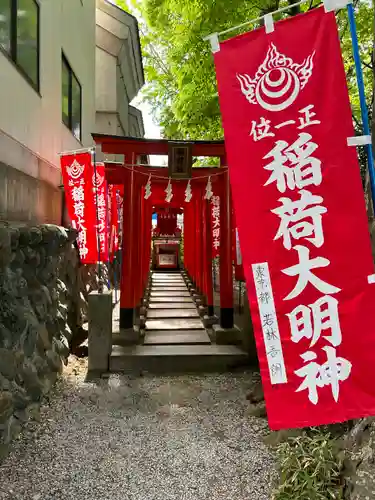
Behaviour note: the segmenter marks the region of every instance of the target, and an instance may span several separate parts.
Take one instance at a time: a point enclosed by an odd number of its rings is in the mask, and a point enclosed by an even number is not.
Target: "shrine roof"
[[[92,136],[96,144],[101,144],[103,153],[112,154],[159,155],[168,155],[169,143],[192,144],[192,156],[203,156],[225,157],[225,145],[224,141],[176,141],[165,139],[151,139],[92,133]]]

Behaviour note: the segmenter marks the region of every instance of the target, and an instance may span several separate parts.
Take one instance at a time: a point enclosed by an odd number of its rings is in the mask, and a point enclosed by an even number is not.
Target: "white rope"
[[[241,24],[227,29],[217,33],[214,33],[203,38],[208,41],[211,37],[215,36],[219,36],[235,31],[239,29],[247,26],[254,23],[261,21],[265,17],[264,15],[245,22]],[[287,11],[308,1],[310,0],[301,0],[297,2],[282,8],[276,10],[267,14],[270,16]]]
[[[189,180],[193,181],[201,179],[208,179],[209,177],[213,177],[225,174],[228,170],[226,169],[214,167],[221,171],[214,174],[205,175],[193,177],[191,179],[187,178],[183,179],[171,179],[175,182],[185,182]],[[125,164],[115,163],[118,165],[130,171],[132,171],[136,174],[145,175],[143,176],[149,177],[150,173],[148,172],[143,172],[135,170],[134,171],[134,167],[141,166],[150,168],[150,165],[130,164]],[[158,179],[169,180],[170,178],[168,175],[164,176],[160,176],[156,175],[152,171],[152,179]],[[110,164],[112,162],[106,162]]]

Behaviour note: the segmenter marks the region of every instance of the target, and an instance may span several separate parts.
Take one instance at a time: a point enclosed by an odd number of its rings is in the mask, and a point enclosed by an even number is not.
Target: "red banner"
[[[347,138],[354,136],[351,112],[335,17],[320,8],[276,23],[274,32],[268,34],[261,28],[222,43],[215,59],[233,197],[265,395],[270,427],[274,429],[326,424],[375,414],[375,392],[372,374],[375,361],[375,341],[374,286],[369,283],[374,272],[363,192],[356,149],[347,145]]]
[[[217,258],[220,254],[220,197],[214,195],[211,199],[211,203],[212,225],[212,258]]]
[[[63,155],[61,158],[61,166],[67,207],[69,216],[73,227],[79,231],[77,242],[82,263],[87,264],[95,263],[97,260],[97,247],[95,229],[96,221],[95,206],[93,202],[93,187],[92,178],[91,153],[81,153],[74,155]]]
[[[120,185],[116,186],[117,188],[118,194],[117,201],[118,199],[119,215],[119,226],[118,224],[119,234],[118,249],[123,247],[122,246],[123,228],[123,210],[124,204],[123,206],[124,200],[124,185]]]
[[[97,203],[98,238],[98,242],[100,246],[100,262],[108,262],[109,258],[109,243],[108,238],[109,230],[108,226],[109,222],[108,217],[108,185],[105,179],[105,167],[103,163],[96,163],[96,173],[94,168],[92,168],[93,185],[98,189],[94,200],[96,206]]]
[[[120,206],[120,196],[118,186],[114,185],[109,185],[109,204],[110,208],[109,212],[110,230],[110,242],[109,246],[110,256],[111,262],[119,248],[119,220],[120,212],[119,214]]]

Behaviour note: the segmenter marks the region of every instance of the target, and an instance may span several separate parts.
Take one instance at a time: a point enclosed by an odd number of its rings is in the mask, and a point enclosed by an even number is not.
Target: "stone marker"
[[[111,353],[112,345],[112,291],[104,291],[101,294],[96,291],[89,294],[89,319],[88,342],[88,349],[89,353],[88,362],[88,369],[89,373],[95,373],[99,375],[109,370],[109,357]]]

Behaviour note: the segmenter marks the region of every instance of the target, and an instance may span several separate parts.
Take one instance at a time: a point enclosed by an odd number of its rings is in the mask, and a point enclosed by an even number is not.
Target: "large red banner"
[[[351,112],[335,17],[320,8],[275,24],[275,30],[267,35],[263,27],[222,43],[215,59],[233,198],[261,370],[270,427],[274,429],[326,424],[375,414],[375,391],[372,374],[375,363],[375,289],[370,283],[374,272],[364,199],[356,150],[348,146],[347,139],[354,136]]]
[[[63,155],[61,158],[61,166],[67,207],[69,216],[73,227],[78,230],[78,235],[77,242],[82,263],[89,264],[97,262],[97,246],[95,229],[96,221],[95,206],[93,202],[93,191],[91,154],[88,152],[71,155]]]

